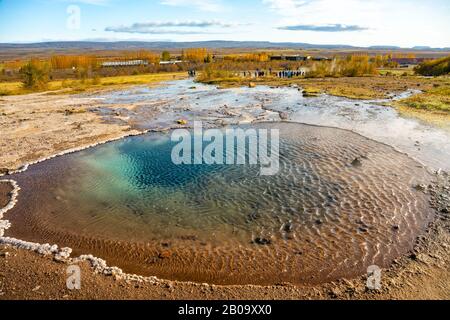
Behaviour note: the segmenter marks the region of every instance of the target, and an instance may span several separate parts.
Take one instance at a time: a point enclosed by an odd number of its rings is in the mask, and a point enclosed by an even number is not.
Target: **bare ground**
[[[86,146],[98,142],[117,138],[136,132],[124,125],[103,123],[100,117],[86,109],[96,105],[96,101],[89,98],[59,95],[48,95],[41,93],[19,96],[4,97],[0,99],[0,149],[1,153],[0,162],[0,170],[10,169],[16,169],[25,163],[43,158],[72,148]]]
[[[223,286],[162,280],[154,283],[122,280],[113,276],[107,276],[93,272],[87,262],[81,263],[81,290],[69,290],[66,286],[66,269],[68,264],[55,261],[51,256],[41,256],[34,252],[14,248],[7,246],[0,246],[0,299],[263,299],[431,299],[450,299],[449,256],[450,231],[448,216],[445,220],[439,220],[430,230],[426,238],[422,239],[410,256],[402,257],[390,268],[382,272],[381,290],[372,290],[366,289],[364,276],[356,279],[346,280],[315,286],[296,286],[285,283],[273,286],[255,286],[249,285],[235,286]]]

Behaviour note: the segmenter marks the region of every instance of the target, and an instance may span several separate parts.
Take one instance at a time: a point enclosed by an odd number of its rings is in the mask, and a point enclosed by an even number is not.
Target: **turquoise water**
[[[112,214],[122,215],[122,212],[127,212],[149,226],[157,219],[158,225],[152,227],[152,234],[165,238],[183,234],[186,229],[197,229],[201,222],[201,233],[205,234],[219,231],[224,232],[223,227],[246,230],[245,215],[265,206],[254,193],[260,184],[270,184],[272,179],[261,177],[259,165],[177,165],[172,162],[171,152],[176,143],[171,141],[169,134],[157,134],[151,137],[142,137],[133,139],[132,143],[128,142],[112,144],[99,148],[97,152],[87,155],[79,160],[82,167],[88,168],[92,173],[80,180],[82,197],[89,203],[105,199],[113,199]]]

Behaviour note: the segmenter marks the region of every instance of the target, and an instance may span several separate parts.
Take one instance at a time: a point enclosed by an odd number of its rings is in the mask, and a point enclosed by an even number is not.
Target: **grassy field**
[[[182,72],[177,73],[165,73],[149,74],[124,76],[108,77],[95,80],[96,79],[88,79],[84,81],[76,80],[50,81],[46,89],[41,91],[60,93],[74,93],[114,86],[133,85],[141,85],[154,84],[159,82],[186,78],[186,73]],[[0,96],[11,95],[18,95],[36,92],[28,89],[24,89],[21,82],[2,82],[0,85]]]
[[[398,112],[405,116],[417,118],[424,121],[441,127],[450,131],[450,78],[440,78],[440,83],[434,83],[433,88],[424,90],[423,92],[412,96],[408,98],[393,102],[390,105],[396,108]]]
[[[385,75],[404,76],[410,76],[414,75],[414,70],[411,68],[381,68],[383,69],[378,69],[380,75],[385,76]]]
[[[441,112],[450,112],[450,83],[439,86],[429,90],[424,91],[424,92],[399,101],[400,105],[403,106],[416,109],[427,110]]]
[[[275,87],[288,86],[297,85],[302,88],[304,95],[309,97],[316,96],[323,93],[332,94],[349,98],[360,99],[383,98],[384,94],[369,88],[362,88],[348,83],[345,78],[328,78],[324,79],[314,78],[309,79],[297,78],[288,79],[284,78],[269,77],[253,79],[234,77],[228,78],[220,78],[205,80],[200,82],[217,86],[221,88],[229,88],[245,86],[264,85]]]

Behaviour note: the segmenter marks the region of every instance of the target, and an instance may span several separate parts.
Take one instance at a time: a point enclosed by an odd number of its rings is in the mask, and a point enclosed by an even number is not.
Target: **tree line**
[[[164,51],[160,54],[146,50],[124,51],[109,57],[100,57],[93,55],[54,55],[46,59],[33,58],[27,62],[20,63],[16,61],[11,62],[11,66],[18,68],[23,80],[24,87],[31,89],[40,89],[45,88],[46,84],[55,75],[62,79],[73,77],[84,81],[85,79],[106,76],[124,75],[150,73],[165,71],[172,72],[189,70],[193,68],[204,71],[207,76],[214,77],[230,75],[237,71],[256,70],[296,70],[302,67],[307,68],[306,77],[352,77],[378,74],[377,68],[390,67],[396,67],[394,58],[414,58],[414,54],[391,54],[371,56],[365,53],[336,56],[329,60],[321,61],[308,60],[304,61],[272,61],[270,53],[262,52],[225,55],[219,58],[215,57],[211,51],[205,48],[184,49],[179,57],[183,62],[178,64],[160,65],[159,61],[169,61],[172,57],[169,51]],[[425,62],[415,68],[416,74],[434,76],[450,73],[450,57]],[[101,68],[101,62],[106,61],[123,61],[144,60],[150,64],[135,67]]]

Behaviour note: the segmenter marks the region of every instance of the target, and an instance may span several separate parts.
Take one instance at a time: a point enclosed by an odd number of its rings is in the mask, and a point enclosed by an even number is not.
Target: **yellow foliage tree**
[[[212,61],[212,57],[210,52],[205,48],[191,48],[193,49],[188,49],[183,51],[182,56],[182,60],[186,61],[199,63],[204,62],[208,62],[208,60]]]

